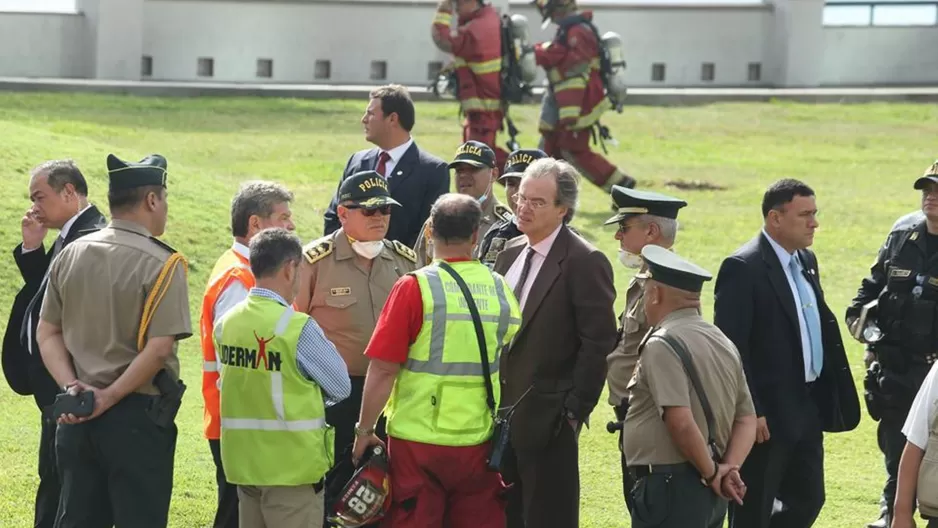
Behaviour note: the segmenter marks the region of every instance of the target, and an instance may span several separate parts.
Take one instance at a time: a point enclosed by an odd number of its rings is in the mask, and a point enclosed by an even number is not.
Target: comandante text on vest
[[[266,370],[279,372],[281,369],[281,353],[273,351],[266,351],[262,349],[260,355],[256,349],[248,349],[243,347],[231,346],[222,344],[219,357],[221,363],[229,366],[256,369],[260,367]]]
[[[491,285],[472,283],[467,283],[467,287],[473,295],[473,298],[479,310],[484,311],[488,311],[488,301],[485,297],[494,297],[497,295],[495,286]],[[459,295],[458,300],[459,307],[468,310],[468,304],[465,298],[461,295],[461,291],[457,283],[451,282],[445,282],[444,287],[447,293]]]

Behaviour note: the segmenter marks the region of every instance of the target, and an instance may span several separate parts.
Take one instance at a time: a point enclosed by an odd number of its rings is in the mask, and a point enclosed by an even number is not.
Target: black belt
[[[318,482],[313,484],[313,488],[315,493],[318,494],[322,491],[325,485],[325,476],[318,481]]]
[[[697,475],[700,474],[695,467],[689,462],[685,462],[674,464],[653,464],[629,466],[628,470],[633,479],[638,479],[643,478],[651,474],[662,474],[691,473]]]

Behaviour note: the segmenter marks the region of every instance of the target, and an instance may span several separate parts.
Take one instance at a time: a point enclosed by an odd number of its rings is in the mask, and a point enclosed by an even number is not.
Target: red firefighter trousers
[[[475,446],[463,447],[438,446],[388,437],[388,448],[393,505],[382,523],[382,528],[394,527],[447,528],[504,528],[506,521],[502,492],[503,486],[500,475],[485,468],[490,442]]]
[[[547,155],[556,159],[563,159],[572,164],[586,178],[599,187],[605,185],[611,176],[616,172],[617,168],[600,155],[591,150],[589,144],[592,136],[590,128],[576,131],[560,128],[542,133],[544,142],[543,150]]]
[[[466,117],[463,124],[463,141],[475,140],[483,143],[492,148],[496,156],[496,165],[497,173],[500,174],[503,169],[509,155],[507,151],[496,145],[496,137],[502,123],[503,115],[501,111],[473,111],[467,113]]]

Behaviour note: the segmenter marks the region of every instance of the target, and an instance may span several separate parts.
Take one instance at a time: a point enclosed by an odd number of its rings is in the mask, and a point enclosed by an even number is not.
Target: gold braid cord
[[[162,301],[164,296],[170,285],[176,269],[176,264],[181,262],[183,268],[183,272],[187,277],[188,269],[188,261],[179,253],[173,253],[164,264],[153,287],[147,297],[144,308],[138,333],[137,343],[138,351],[142,351],[146,343],[146,335],[153,316],[156,310]]]

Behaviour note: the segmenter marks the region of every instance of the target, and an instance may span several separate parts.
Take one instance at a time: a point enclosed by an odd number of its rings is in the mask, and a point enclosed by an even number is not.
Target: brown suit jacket
[[[559,429],[566,410],[570,410],[580,421],[586,421],[597,402],[602,390],[607,369],[606,357],[616,344],[617,328],[613,305],[616,297],[611,264],[604,254],[564,226],[560,231],[531,287],[523,313],[521,327],[513,342],[501,356],[500,375],[502,384],[501,407],[513,406],[530,386],[531,390],[519,403],[512,418],[511,440],[515,449],[538,449],[544,447]],[[522,236],[510,241],[496,259],[494,270],[504,276],[527,244],[526,237]]]

